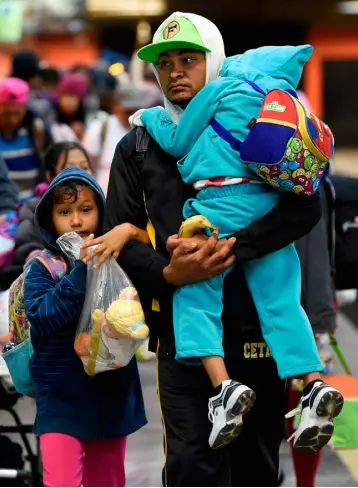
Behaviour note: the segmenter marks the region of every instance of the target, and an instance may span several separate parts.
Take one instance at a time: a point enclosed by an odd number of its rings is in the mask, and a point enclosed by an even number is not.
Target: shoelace
[[[301,406],[297,407],[292,410],[285,415],[285,418],[288,419],[294,417],[298,414],[300,414],[302,409],[301,410]]]
[[[287,419],[294,417],[297,415],[301,414],[302,408],[301,401],[297,408],[295,408],[286,414],[285,417]],[[295,432],[296,434],[295,430],[292,435],[287,439],[287,442],[290,442],[295,436]]]
[[[214,408],[211,400],[209,400],[209,408],[208,417],[209,419],[213,424],[215,416],[214,415]]]

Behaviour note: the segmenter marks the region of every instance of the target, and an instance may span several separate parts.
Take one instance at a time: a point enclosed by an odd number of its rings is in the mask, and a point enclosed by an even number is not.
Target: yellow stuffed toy
[[[114,333],[117,332],[121,336],[127,337],[131,339],[140,340],[146,339],[149,335],[149,329],[145,322],[144,312],[140,303],[137,297],[137,290],[133,287],[127,287],[121,291],[118,298],[107,310],[105,314],[105,317],[109,327]]]
[[[92,330],[89,332],[82,332],[77,335],[75,341],[75,350],[82,361],[87,374],[91,376],[99,372],[121,367],[126,365],[135,352],[138,346],[138,342],[145,339],[149,336],[149,329],[144,321],[144,313],[140,303],[137,297],[137,291],[132,287],[127,287],[121,291],[117,300],[112,303],[106,312],[99,309],[95,309],[92,314]],[[117,360],[121,357],[121,361]]]

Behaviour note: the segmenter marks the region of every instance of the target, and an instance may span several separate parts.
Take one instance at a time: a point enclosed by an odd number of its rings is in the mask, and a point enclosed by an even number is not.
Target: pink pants
[[[110,440],[82,441],[69,435],[58,433],[49,433],[40,435],[40,445],[43,467],[43,481],[45,487],[78,487],[82,486],[89,487],[125,487],[125,470],[124,465],[126,445],[126,437]]]

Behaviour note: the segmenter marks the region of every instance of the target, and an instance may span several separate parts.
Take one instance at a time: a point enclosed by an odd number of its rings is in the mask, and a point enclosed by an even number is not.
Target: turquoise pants
[[[299,259],[295,247],[291,244],[283,249],[247,263],[244,267],[247,282],[258,313],[264,338],[277,364],[279,376],[285,378],[322,370],[322,366],[309,320],[301,305],[301,276]],[[222,301],[224,279],[229,269],[225,274],[217,276],[209,280],[179,287],[174,294],[174,328],[176,344],[176,360],[195,364],[199,363],[199,358],[210,356],[224,356],[222,343],[223,337],[223,330],[221,318],[223,306]],[[226,237],[258,220],[270,211],[278,203],[279,193],[261,184],[240,184],[220,188],[210,187],[200,191],[196,198],[186,202],[184,209],[185,219],[197,214],[203,215],[215,226],[219,228],[220,237]]]

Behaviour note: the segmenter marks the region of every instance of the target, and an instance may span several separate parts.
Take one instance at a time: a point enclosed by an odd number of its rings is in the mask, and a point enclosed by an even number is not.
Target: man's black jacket
[[[149,217],[156,231],[156,252],[148,245],[132,241],[125,246],[119,258],[119,263],[129,276],[138,290],[143,305],[146,310],[151,310],[152,298],[156,299],[160,305],[160,313],[149,311],[148,322],[151,329],[151,340],[161,339],[161,350],[164,346],[170,354],[174,352],[172,317],[172,296],[174,287],[168,284],[163,277],[163,270],[169,263],[170,257],[166,249],[166,242],[169,236],[176,234],[183,219],[182,210],[185,201],[196,193],[192,187],[184,184],[177,169],[176,160],[166,153],[152,139],[143,158],[136,150],[136,131],[133,130],[121,140],[117,147],[112,165],[107,200],[105,222],[105,232],[119,224],[129,222],[145,230]],[[248,289],[241,264],[248,260],[257,258],[286,246],[311,230],[321,217],[320,199],[316,196],[306,198],[290,194],[283,194],[277,206],[263,218],[235,235],[237,239],[235,250],[237,265],[225,280],[223,302],[224,345],[227,353],[230,345],[240,340],[240,334],[249,330],[260,331],[258,317]]]

